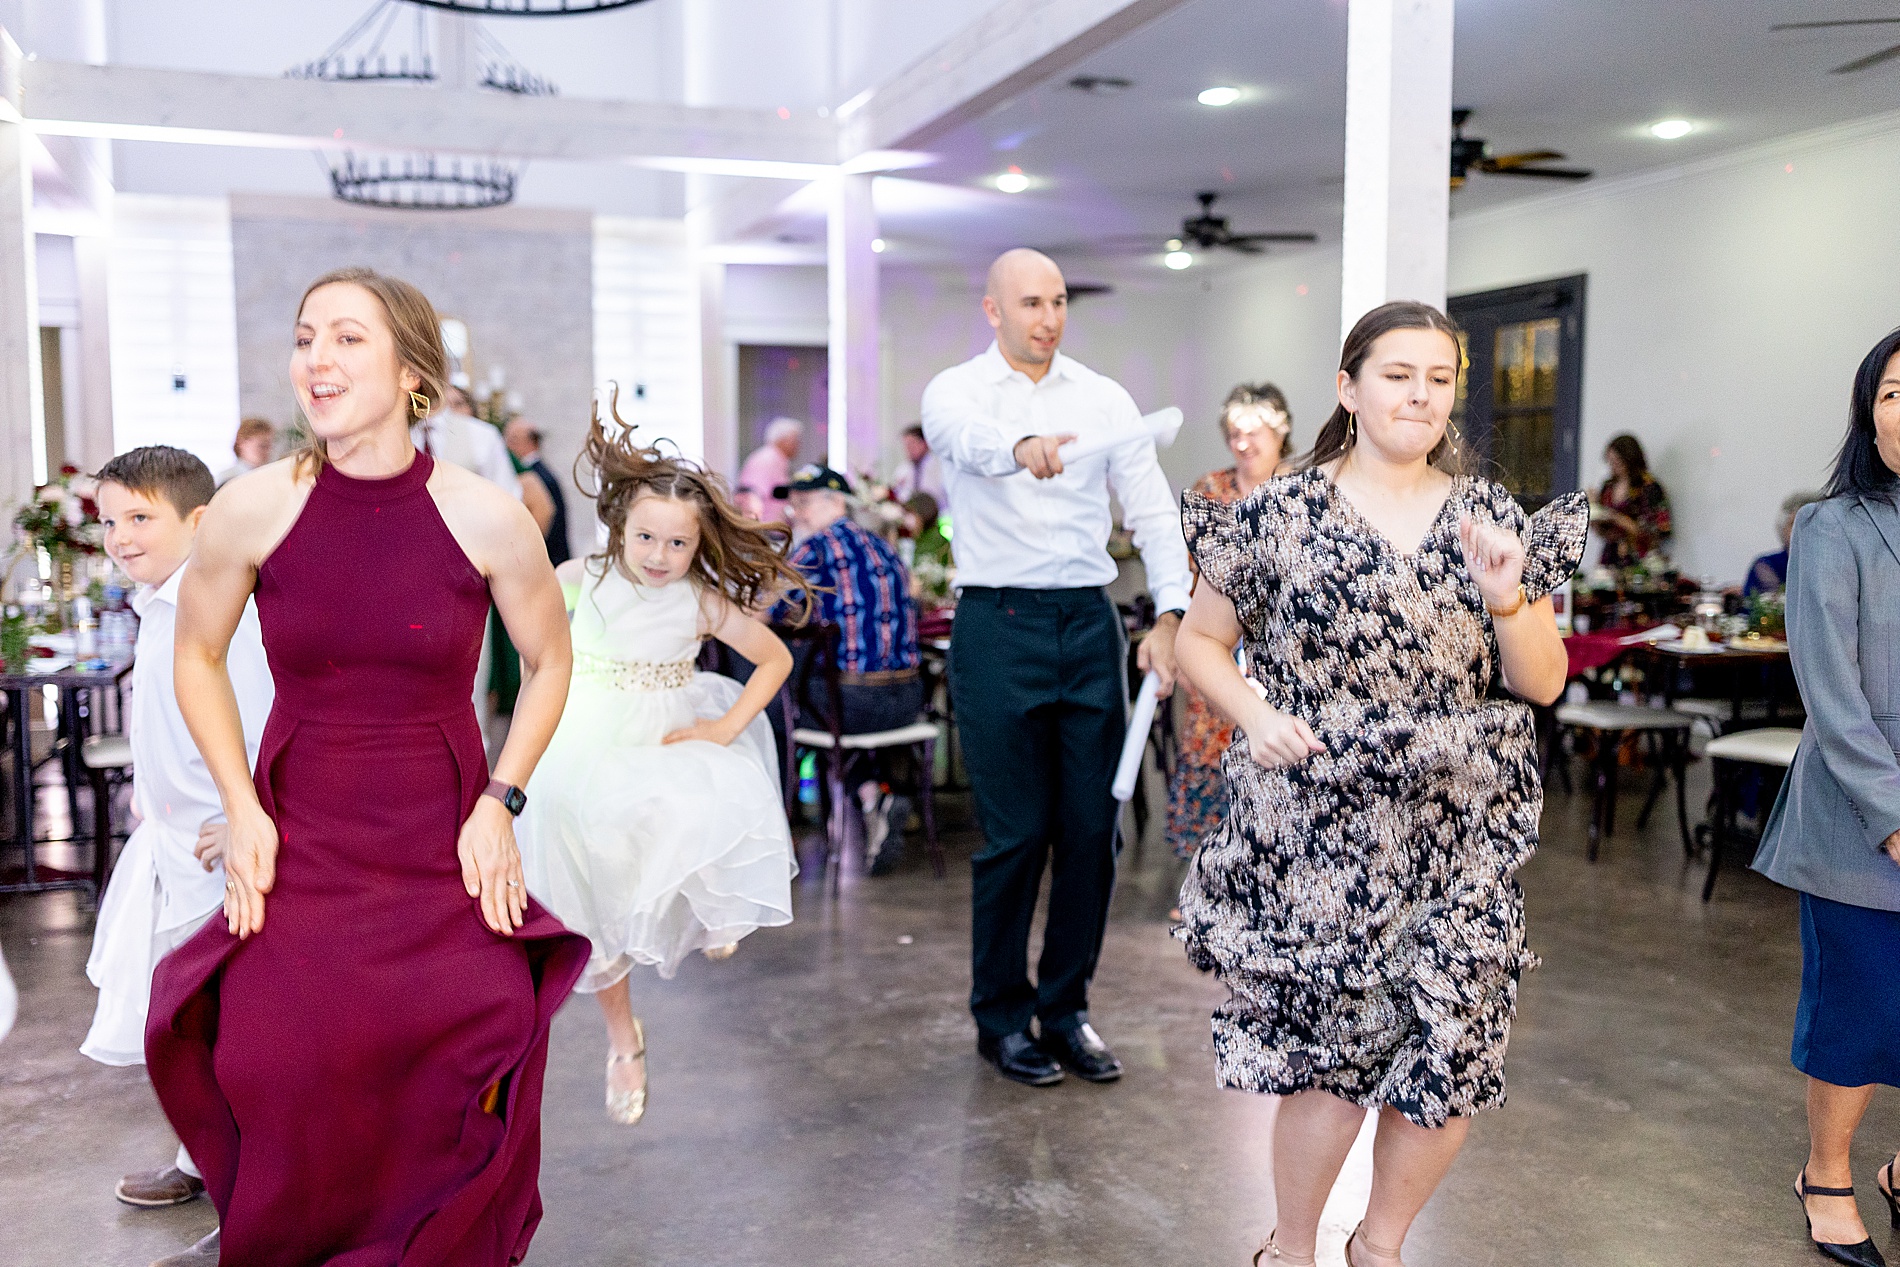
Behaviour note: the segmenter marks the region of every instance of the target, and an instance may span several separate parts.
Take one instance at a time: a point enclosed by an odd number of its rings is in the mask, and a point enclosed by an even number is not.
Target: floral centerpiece
[[[877,478],[872,472],[860,470],[855,488],[860,505],[856,517],[863,527],[893,543],[904,534],[906,513],[903,504],[897,500],[890,486]]]
[[[70,600],[75,591],[74,569],[80,560],[103,552],[103,530],[94,496],[95,483],[73,466],[63,466],[56,477],[36,490],[34,495],[14,513],[12,521],[17,539],[7,554],[5,576],[8,580],[19,563],[42,552],[47,556],[62,600]]]

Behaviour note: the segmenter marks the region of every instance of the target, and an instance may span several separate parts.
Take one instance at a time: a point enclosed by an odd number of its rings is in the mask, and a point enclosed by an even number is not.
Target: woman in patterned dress
[[[1598,492],[1599,521],[1594,528],[1605,540],[1599,564],[1616,568],[1632,566],[1661,548],[1674,529],[1668,496],[1662,484],[1652,475],[1640,440],[1626,433],[1612,437],[1603,456],[1611,474]]]
[[[1528,701],[1553,702],[1564,686],[1566,661],[1547,593],[1573,570],[1583,548],[1588,509],[1581,493],[1561,499],[1529,522],[1502,486],[1458,473],[1458,436],[1447,428],[1461,361],[1455,324],[1425,304],[1389,304],[1366,315],[1346,339],[1337,384],[1340,405],[1294,473],[1272,479],[1232,506],[1189,494],[1183,520],[1202,575],[1180,635],[1183,672],[1239,730],[1224,761],[1231,815],[1198,852],[1182,891],[1183,938],[1196,965],[1216,971],[1232,993],[1212,1023],[1222,1085],[1280,1096],[1273,1143],[1278,1228],[1257,1257],[1311,1265],[1320,1211],[1368,1109],[1379,1111],[1371,1206],[1346,1248],[1350,1267],[1391,1267],[1411,1224],[1463,1144],[1471,1114],[1504,1100],[1503,1060],[1519,974],[1531,964],[1515,872],[1535,848],[1541,794]],[[1263,700],[1233,663],[1242,640]]]
[[[1226,815],[1227,802],[1220,758],[1232,741],[1232,726],[1212,710],[1198,691],[1185,687],[1185,721],[1174,770],[1169,781],[1167,840],[1177,857],[1189,858],[1204,837],[1219,827]],[[1284,394],[1272,383],[1242,384],[1233,388],[1223,405],[1219,421],[1223,437],[1235,460],[1235,465],[1205,474],[1191,489],[1197,495],[1222,504],[1237,502],[1279,471],[1290,454],[1291,417]]]

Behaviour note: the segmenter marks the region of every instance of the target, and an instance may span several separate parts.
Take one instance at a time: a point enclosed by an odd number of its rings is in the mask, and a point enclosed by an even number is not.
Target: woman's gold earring
[[[1348,446],[1352,445],[1356,439],[1356,411],[1349,415],[1349,423],[1346,441]]]
[[[411,402],[413,416],[419,420],[427,417],[431,410],[431,403],[428,397],[417,392],[410,390],[409,395]]]

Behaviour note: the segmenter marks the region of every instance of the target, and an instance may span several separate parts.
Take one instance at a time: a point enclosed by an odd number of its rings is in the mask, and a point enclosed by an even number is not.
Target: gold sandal
[[[643,1027],[639,1019],[635,1017],[633,1021],[638,1050],[625,1054],[610,1052],[607,1061],[606,1111],[609,1119],[616,1124],[630,1126],[639,1123],[647,1108],[647,1088],[644,1084],[636,1090],[620,1092],[613,1089],[612,1072],[617,1065],[638,1060],[644,1062],[646,1049]]]
[[[718,962],[729,959],[735,954],[738,948],[738,942],[734,941],[720,946],[706,947],[702,949],[702,953],[707,960]]]

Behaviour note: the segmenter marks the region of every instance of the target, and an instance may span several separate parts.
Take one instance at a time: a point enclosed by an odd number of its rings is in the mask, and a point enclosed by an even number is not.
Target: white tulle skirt
[[[723,676],[697,672],[689,686],[667,690],[624,690],[584,676],[575,677],[559,728],[527,788],[528,804],[516,825],[528,890],[572,930],[592,940],[593,955],[576,989],[593,993],[623,979],[635,965],[654,965],[667,978],[692,951],[734,943],[757,929],[791,922],[791,881],[797,868],[780,792],[772,730],[760,716],[729,747],[701,741],[661,745],[664,734],[726,714],[742,688]]]

